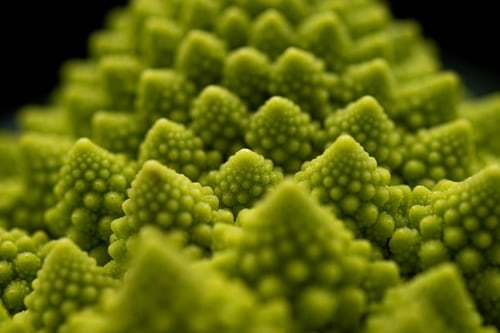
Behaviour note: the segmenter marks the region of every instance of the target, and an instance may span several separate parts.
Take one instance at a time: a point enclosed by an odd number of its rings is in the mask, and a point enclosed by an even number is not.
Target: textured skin
[[[349,332],[357,329],[364,314],[373,298],[379,298],[385,288],[398,282],[399,276],[397,266],[391,263],[374,263],[370,261],[371,251],[368,243],[354,241],[350,232],[336,219],[309,197],[305,189],[292,182],[285,182],[272,192],[252,210],[243,212],[239,215],[237,223],[241,226],[241,234],[236,242],[226,250],[233,259],[230,263],[221,260],[221,267],[244,280],[263,300],[269,300],[285,298],[290,303],[295,320],[294,325],[300,331],[320,330],[325,331],[334,328],[339,332]],[[234,232],[231,227],[226,232]]]

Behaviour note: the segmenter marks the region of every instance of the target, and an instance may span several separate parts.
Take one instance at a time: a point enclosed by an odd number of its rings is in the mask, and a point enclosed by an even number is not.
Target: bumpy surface
[[[246,105],[235,95],[229,91],[221,87],[215,86],[209,86],[203,90],[194,102],[192,110],[192,119],[191,128],[203,141],[208,148],[214,149],[226,156],[235,152],[244,145],[244,130],[246,126],[248,115]]]
[[[14,131],[0,131],[0,333],[216,333],[373,333],[377,332],[494,333],[500,325],[500,95],[469,97],[457,73],[442,71],[435,44],[424,37],[418,23],[394,19],[384,0],[130,0],[130,4],[111,12],[102,29],[89,36],[87,59],[72,59],[62,66],[59,85],[44,105],[29,105],[19,110]]]
[[[12,229],[10,232],[0,228],[0,292],[2,296],[2,307],[5,307],[4,314],[19,312],[25,308],[24,299],[32,290],[31,283],[42,265],[43,257],[40,252],[41,249],[48,239],[47,235],[42,232],[37,232],[31,236],[18,229]]]
[[[47,210],[45,217],[46,224],[51,234],[58,236],[67,235],[85,250],[92,251],[100,263],[106,262],[108,256],[106,250],[111,232],[110,224],[113,219],[123,215],[121,206],[125,198],[126,191],[135,173],[134,165],[121,156],[112,154],[97,146],[87,139],[80,139],[69,152],[67,160],[61,169],[58,183],[54,186],[54,191],[59,201],[54,207]]]
[[[262,106],[252,117],[246,133],[246,141],[251,148],[266,157],[270,158],[289,172],[293,172],[298,170],[302,162],[308,159],[313,154],[313,135],[314,127],[308,114],[301,111],[299,107],[289,100],[279,97],[273,97]]]
[[[202,172],[209,168],[210,165],[217,164],[220,155],[216,154],[206,153],[203,149],[203,142],[190,130],[181,125],[165,119],[159,119],[151,128],[147,134],[141,146],[138,159],[141,164],[149,160],[156,160],[169,167],[187,176],[191,179],[195,180],[199,178]]]
[[[32,318],[33,326],[41,332],[57,332],[59,327],[72,314],[84,307],[97,302],[101,293],[106,289],[117,285],[116,281],[105,274],[103,268],[97,266],[96,262],[69,240],[59,240],[52,248],[37,276],[33,284],[34,291],[25,300],[28,309],[28,313]]]
[[[174,232],[186,240],[187,245],[192,245],[193,251],[203,251],[210,248],[211,240],[212,226],[219,217],[225,221],[227,215],[216,213],[220,202],[209,187],[203,187],[198,183],[193,183],[185,176],[155,161],[147,161],[135,178],[128,193],[129,199],[122,205],[126,216],[112,221],[111,228],[113,232],[109,252],[114,261],[109,265],[111,270],[118,270],[114,273],[120,273],[120,269],[124,269],[123,265],[128,259],[126,241],[135,234],[145,225],[155,225],[165,230]],[[228,220],[232,220],[231,213]]]
[[[480,327],[480,317],[473,309],[473,304],[467,293],[465,285],[458,272],[453,266],[447,265],[432,269],[407,284],[397,287],[388,292],[381,305],[375,312],[373,317],[369,319],[366,333],[386,332],[390,333],[403,332],[487,332],[491,331]]]
[[[123,287],[117,295],[107,301],[101,314],[85,314],[72,319],[63,332],[107,332],[112,333],[165,332],[228,332],[232,333],[247,332],[287,333],[287,309],[284,303],[265,304],[257,301],[250,291],[241,284],[229,280],[204,263],[196,263],[177,248],[175,240],[167,239],[154,229],[146,229],[141,232],[139,239],[134,241],[136,250],[129,274],[125,279]],[[144,288],[151,284],[155,284],[157,288]],[[146,316],[137,317],[136,313],[141,313]],[[187,312],[191,314],[188,318],[185,314]]]
[[[396,213],[399,208],[405,205],[405,193],[410,189],[389,185],[391,176],[388,170],[377,166],[377,161],[366,152],[361,145],[354,140],[351,136],[343,135],[327,148],[324,153],[313,160],[304,164],[302,170],[295,175],[295,179],[304,184],[311,190],[313,195],[321,202],[329,206],[335,214],[343,220],[356,234],[367,238],[380,245],[384,245],[391,236],[395,228],[402,223]]]
[[[370,302],[380,297],[384,289],[398,282],[399,278],[397,266],[388,262],[373,263],[370,259],[371,251],[368,243],[357,243],[339,221],[334,219],[325,209],[309,198],[306,191],[298,185],[290,182],[285,182],[254,209],[240,214],[237,222],[241,227],[241,234],[237,242],[228,245],[228,254],[223,255],[235,256],[232,262],[223,267],[231,273],[240,277],[265,300],[285,298],[290,302],[296,321],[295,325],[305,331],[316,329],[326,329],[334,327],[341,332],[347,332],[357,329],[361,318],[366,312]],[[218,237],[225,238],[223,229]],[[231,226],[226,232],[235,233]]]
[[[220,200],[222,206],[229,208],[236,214],[243,208],[251,208],[255,202],[263,196],[267,190],[277,184],[283,179],[283,175],[281,171],[275,169],[271,160],[267,160],[258,154],[248,149],[242,149],[235,154],[229,157],[228,161],[221,166],[220,170],[208,174],[205,182],[214,189],[214,192]]]

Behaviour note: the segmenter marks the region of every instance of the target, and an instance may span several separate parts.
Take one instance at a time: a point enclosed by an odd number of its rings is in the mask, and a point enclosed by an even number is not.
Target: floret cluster
[[[131,0],[129,6],[111,12],[103,29],[90,35],[88,59],[71,60],[61,69],[61,82],[46,105],[28,106],[18,112],[16,133],[0,132],[0,333],[495,333],[500,325],[500,95],[469,98],[458,75],[442,69],[435,45],[423,37],[417,23],[393,19],[385,2],[376,0]]]

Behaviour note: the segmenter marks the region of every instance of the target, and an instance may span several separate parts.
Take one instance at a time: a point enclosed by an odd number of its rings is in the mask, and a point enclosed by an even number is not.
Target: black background
[[[101,27],[106,13],[115,6],[126,4],[127,0],[88,0],[54,1],[10,1],[0,6],[0,81],[0,111],[4,120],[22,104],[42,102],[57,82],[59,65],[66,59],[86,56],[86,39],[91,32]],[[425,1],[421,0],[394,0],[390,2],[396,17],[416,19],[421,23],[427,36],[433,39],[440,45],[446,68],[457,70],[464,76],[464,80],[479,94],[500,90],[500,52],[498,47],[500,31],[499,18],[495,16],[495,1],[482,0],[458,2]],[[443,3],[450,3],[443,7]]]

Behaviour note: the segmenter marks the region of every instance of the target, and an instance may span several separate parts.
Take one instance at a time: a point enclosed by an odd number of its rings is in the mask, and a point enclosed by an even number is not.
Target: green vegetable
[[[67,61],[61,69],[59,84],[45,105],[28,106],[19,111],[17,132],[0,132],[0,333],[353,333],[398,332],[494,333],[500,325],[500,102],[497,94],[469,99],[457,73],[442,71],[436,47],[424,37],[417,22],[396,20],[383,0],[131,0],[129,5],[111,12],[102,29],[89,36],[89,58]]]

